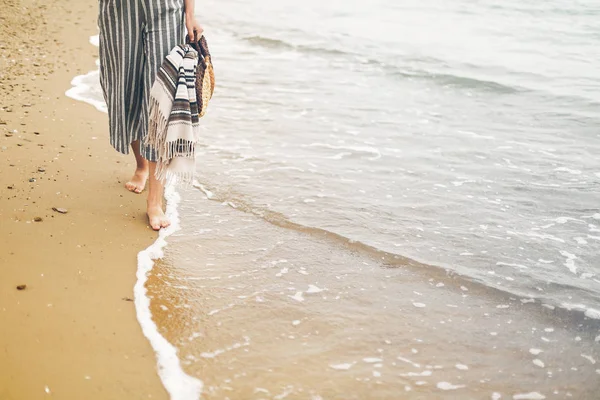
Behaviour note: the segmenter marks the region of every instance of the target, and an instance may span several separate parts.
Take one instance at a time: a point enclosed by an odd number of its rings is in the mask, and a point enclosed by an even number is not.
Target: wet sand
[[[204,380],[204,399],[530,399],[562,399],[597,400],[600,386],[600,321],[541,302],[494,289],[450,271],[387,254],[318,229],[296,225],[274,214],[266,216],[246,206],[242,198],[218,193],[214,186],[206,186],[208,198],[198,191],[183,192],[179,212],[187,217],[179,231],[171,237],[163,259],[157,263],[148,281],[152,312],[161,333],[178,348],[186,373]]]
[[[97,1],[66,1],[0,0],[0,352],[0,400],[55,398],[66,399],[163,399],[168,397],[156,374],[154,353],[140,331],[132,301],[137,252],[151,243],[157,235],[148,228],[144,212],[145,196],[128,193],[122,186],[133,170],[130,158],[117,154],[107,141],[107,117],[89,105],[68,98],[64,95],[73,77],[93,69],[97,50],[87,42],[94,31],[97,9]],[[66,214],[57,213],[53,208],[65,208]],[[17,290],[18,285],[27,285],[24,290]]]

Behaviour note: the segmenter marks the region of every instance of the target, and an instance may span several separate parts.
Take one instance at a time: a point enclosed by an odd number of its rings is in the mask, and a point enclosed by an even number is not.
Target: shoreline
[[[346,394],[354,398],[420,397],[593,398],[598,393],[600,316],[592,301],[594,271],[586,260],[594,254],[578,246],[597,231],[596,217],[574,203],[529,214],[536,191],[513,195],[523,184],[489,183],[472,168],[457,169],[454,194],[447,185],[445,168],[428,164],[431,153],[409,134],[390,155],[380,151],[393,140],[348,139],[361,133],[345,114],[317,114],[348,135],[333,134],[329,141],[306,134],[306,141],[292,141],[300,125],[284,121],[304,117],[305,102],[280,108],[267,104],[264,118],[278,126],[273,132],[266,123],[262,133],[252,128],[252,146],[247,146],[247,132],[238,126],[255,120],[254,113],[237,112],[258,88],[267,94],[262,65],[225,87],[223,99],[235,99],[208,138],[203,183],[215,192],[187,193],[180,206],[183,224],[156,234],[147,227],[144,195],[129,194],[122,186],[133,170],[132,157],[117,154],[107,142],[107,115],[65,93],[78,78],[94,76],[97,48],[88,42],[95,29],[96,8],[59,0],[48,5],[38,0],[0,0],[0,249],[0,400],[56,397],[62,399],[186,399],[196,394],[181,389],[205,387],[205,398],[295,397]],[[427,157],[420,170],[408,171],[376,160],[401,153]],[[449,168],[456,153],[474,156],[488,150],[529,166],[523,154],[459,145],[448,149]],[[240,71],[233,60],[245,44],[223,53],[224,76]],[[401,255],[428,246],[435,256],[430,266]],[[293,71],[285,46],[272,57],[286,60],[272,67]],[[290,141],[271,148],[272,134],[290,130]],[[371,120],[385,124],[419,122],[422,113],[410,118]],[[407,192],[389,190],[389,201],[369,194],[404,184]],[[531,176],[559,170],[557,166],[532,165]],[[337,179],[359,172],[365,176],[338,186]],[[342,212],[358,187],[362,201]],[[461,107],[438,110],[440,127],[451,110],[461,112]],[[475,166],[502,172],[493,159]],[[561,195],[577,198],[573,179]],[[380,244],[397,233],[389,254]],[[575,220],[578,228],[547,229]],[[165,259],[153,265],[153,258],[161,255],[167,238]],[[375,106],[376,112],[392,116],[394,110]],[[481,220],[470,215],[481,210],[490,212]],[[482,205],[465,200],[481,193]],[[544,138],[541,134],[524,143],[524,147]],[[253,39],[241,35],[228,44]],[[461,262],[474,269],[470,279]],[[180,378],[193,376],[203,380],[186,382]],[[574,152],[557,152],[556,157],[572,156]],[[362,110],[363,102],[345,110]],[[287,101],[290,91],[277,91]],[[486,195],[498,188],[496,200]],[[503,236],[495,236],[492,222]],[[429,107],[429,96],[420,107]]]
[[[168,396],[158,377],[154,351],[140,330],[132,300],[137,268],[136,255],[155,241],[156,235],[147,225],[144,209],[145,196],[128,193],[122,186],[134,168],[129,157],[118,154],[109,144],[107,136],[107,117],[88,104],[69,98],[65,94],[73,78],[95,69],[97,50],[88,41],[95,33],[97,6],[91,2],[75,3],[61,0],[49,5],[33,0],[2,0],[0,55],[0,162],[1,179],[0,192],[0,238],[3,250],[0,254],[0,335],[0,399],[38,399],[53,395],[63,399],[149,398],[165,400]],[[53,211],[53,207],[68,209],[66,215]],[[17,290],[17,285],[26,285],[25,290]]]

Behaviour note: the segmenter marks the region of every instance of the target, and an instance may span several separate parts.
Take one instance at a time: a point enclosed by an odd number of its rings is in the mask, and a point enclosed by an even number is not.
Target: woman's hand
[[[204,31],[203,27],[201,26],[193,15],[188,16],[186,13],[186,21],[185,23],[188,34],[190,41],[195,43],[198,42]]]

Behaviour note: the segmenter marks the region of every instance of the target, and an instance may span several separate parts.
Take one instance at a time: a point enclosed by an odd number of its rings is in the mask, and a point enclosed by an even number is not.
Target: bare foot
[[[143,168],[137,168],[131,180],[126,183],[125,186],[129,191],[140,194],[144,190],[148,176],[148,171],[147,167]]]
[[[150,225],[153,230],[157,231],[170,225],[170,222],[164,213],[161,205],[153,206],[149,205],[147,209],[147,213]]]

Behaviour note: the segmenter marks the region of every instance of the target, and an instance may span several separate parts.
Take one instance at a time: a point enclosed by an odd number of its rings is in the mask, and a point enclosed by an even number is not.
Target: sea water
[[[198,18],[205,26],[218,84],[202,126],[195,188],[179,190],[178,225],[169,232],[168,243],[137,295],[150,301],[137,310],[156,328],[155,349],[177,355],[175,362],[162,365],[163,376],[178,376],[195,389],[177,398],[196,398],[202,380],[204,398],[286,398],[333,399],[434,398],[595,399],[600,388],[600,162],[600,90],[597,62],[600,58],[600,7],[592,0],[535,2],[443,0],[352,2],[206,1],[198,4]],[[75,84],[101,110],[101,93],[93,72]]]

